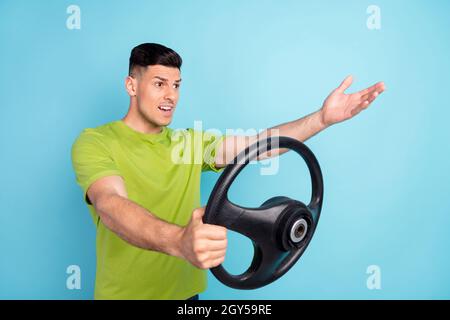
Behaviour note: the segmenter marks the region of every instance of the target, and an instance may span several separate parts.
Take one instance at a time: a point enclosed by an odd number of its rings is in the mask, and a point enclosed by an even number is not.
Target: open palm
[[[349,94],[344,93],[345,90],[349,88],[353,80],[352,76],[347,76],[338,88],[331,92],[331,93],[325,100],[321,110],[323,123],[327,126],[349,119],[368,107],[376,98],[380,94],[385,90],[385,86],[383,82],[379,82],[365,89],[355,93]]]

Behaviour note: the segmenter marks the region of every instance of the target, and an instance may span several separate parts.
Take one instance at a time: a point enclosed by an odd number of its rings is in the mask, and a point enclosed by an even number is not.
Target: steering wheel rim
[[[227,286],[238,289],[255,289],[269,284],[284,275],[297,261],[309,245],[318,223],[322,206],[324,189],[323,184],[323,179],[319,163],[310,149],[300,141],[289,137],[278,136],[261,139],[237,155],[233,162],[226,167],[214,186],[207,203],[203,219],[204,223],[220,225],[244,235],[252,240],[254,247],[254,255],[250,267],[240,275],[231,275],[222,265],[212,268],[211,271],[218,280]],[[284,197],[271,198],[258,208],[242,207],[231,202],[228,198],[228,191],[235,179],[248,163],[256,159],[260,155],[270,150],[284,148],[293,150],[303,158],[306,163],[310,173],[312,186],[312,191],[310,203],[305,205],[299,201]],[[297,222],[301,219],[308,223],[309,228],[302,241],[296,244],[286,240],[283,236],[290,224],[291,227],[293,217],[297,217]],[[275,242],[274,238],[283,240]],[[275,243],[282,243],[276,247]]]

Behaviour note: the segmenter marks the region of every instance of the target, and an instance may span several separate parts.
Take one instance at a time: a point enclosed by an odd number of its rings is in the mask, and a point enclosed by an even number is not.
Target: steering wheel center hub
[[[295,222],[291,229],[290,236],[290,240],[297,244],[298,243],[302,241],[305,237],[307,233],[308,229],[308,225],[305,219],[300,219],[296,221]]]

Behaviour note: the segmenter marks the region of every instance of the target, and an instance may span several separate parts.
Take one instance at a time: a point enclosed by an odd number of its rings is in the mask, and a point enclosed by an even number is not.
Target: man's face
[[[176,68],[159,65],[153,65],[145,68],[141,68],[141,72],[134,78],[137,80],[136,92],[136,96],[139,114],[148,122],[156,127],[167,126],[171,122],[179,96],[179,88],[181,80],[180,75],[180,70]]]

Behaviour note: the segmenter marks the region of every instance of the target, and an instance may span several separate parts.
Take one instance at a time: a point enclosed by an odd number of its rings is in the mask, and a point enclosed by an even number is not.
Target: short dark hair
[[[182,61],[181,57],[173,50],[164,46],[160,44],[154,43],[143,43],[133,48],[130,55],[129,64],[129,75],[131,76],[134,69],[138,66],[142,67],[146,67],[152,65],[161,65],[181,69]]]

